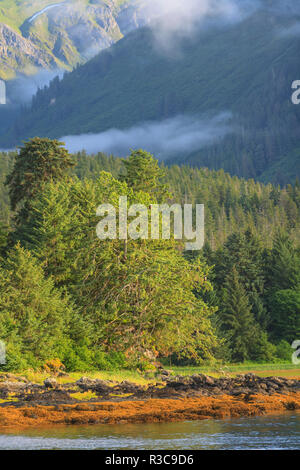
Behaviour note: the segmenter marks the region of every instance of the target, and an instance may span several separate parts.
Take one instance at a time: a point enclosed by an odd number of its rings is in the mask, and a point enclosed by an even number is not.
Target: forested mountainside
[[[262,240],[263,246],[270,247],[274,236],[279,227],[289,232],[291,239],[295,242],[300,239],[300,188],[298,182],[295,186],[289,185],[283,189],[270,184],[266,185],[252,180],[246,180],[231,176],[222,170],[214,171],[206,168],[196,169],[185,166],[172,165],[164,168],[166,175],[165,179],[175,202],[180,203],[205,204],[206,234],[206,240],[213,251],[223,245],[229,235],[237,231],[241,232],[250,227]],[[96,179],[101,171],[108,171],[116,178],[125,170],[121,159],[100,154],[89,156],[83,152],[74,155],[77,165],[73,171],[81,180],[85,178]],[[14,153],[1,153],[0,158],[0,215],[2,223],[6,225],[9,223],[9,200],[7,190],[4,184],[7,175],[11,169],[14,161]]]
[[[55,79],[48,88],[41,91],[34,97],[31,108],[21,114],[14,127],[1,138],[0,144],[8,148],[25,138],[37,135],[55,137],[85,133],[98,133],[111,128],[127,129],[146,121],[158,121],[180,115],[199,117],[215,115],[221,112],[231,113],[230,128],[224,140],[219,139],[213,144],[192,152],[185,151],[170,155],[173,161],[208,167],[214,169],[222,168],[231,174],[284,184],[295,180],[300,174],[300,106],[293,105],[291,84],[299,76],[299,55],[300,37],[295,26],[300,16],[284,14],[282,10],[273,7],[276,3],[265,0],[263,8],[237,23],[201,29],[196,35],[182,43],[180,53],[170,56],[160,52],[154,42],[152,30],[145,28],[135,31],[84,65],[77,68],[61,80]]]
[[[83,63],[101,50],[111,45],[129,31],[143,24],[145,20],[139,14],[139,6],[135,0],[68,0],[59,2],[54,0],[0,0],[0,79],[10,79],[15,77],[16,73],[32,74],[41,69],[63,68],[69,70],[79,63]]]

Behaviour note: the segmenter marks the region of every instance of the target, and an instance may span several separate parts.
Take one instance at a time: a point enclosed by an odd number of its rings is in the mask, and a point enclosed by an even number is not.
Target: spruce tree
[[[0,220],[0,259],[2,254],[3,256],[4,254],[7,246],[8,238],[8,227],[6,227]]]
[[[125,169],[125,175],[121,174],[119,179],[126,182],[128,186],[136,191],[142,191],[155,196],[158,201],[160,202],[168,196],[167,186],[162,182],[165,178],[165,172],[160,167],[157,160],[150,153],[143,150],[136,150],[131,152],[130,156],[126,159],[122,159]]]
[[[282,230],[277,232],[274,241],[273,248],[266,260],[266,270],[267,288],[270,295],[278,290],[297,289],[300,285],[300,257],[298,252],[288,234]]]
[[[256,330],[254,317],[251,311],[251,307],[247,296],[238,274],[237,268],[234,266],[231,272],[227,275],[223,291],[222,301],[220,309],[220,314],[221,324],[230,347],[233,361],[238,362],[243,362],[250,358],[252,348]]]
[[[214,273],[215,275],[215,284],[219,293],[224,286],[227,275],[235,267],[237,271],[241,282],[248,296],[251,307],[256,319],[264,329],[267,327],[269,321],[264,304],[264,287],[265,281],[264,276],[263,253],[262,245],[260,239],[254,235],[252,229],[248,229],[243,233],[235,233],[229,236],[223,247],[218,250],[213,257],[210,254],[210,262],[215,265]]]
[[[123,240],[99,240],[96,235],[96,228],[100,218],[96,216],[97,207],[103,203],[109,203],[118,208],[119,196],[127,196],[128,204],[141,203],[147,207],[157,201],[150,194],[134,190],[103,171],[96,181],[74,179],[67,182],[48,183],[44,191],[36,197],[28,220],[23,226],[23,237],[27,245],[36,255],[47,274],[53,276],[57,286],[65,286],[72,295],[82,315],[92,327],[90,339],[94,345],[101,345],[106,352],[117,351],[126,352],[132,361],[135,356],[142,357],[147,350],[166,356],[173,354],[197,361],[213,358],[213,352],[216,345],[216,337],[210,321],[214,309],[209,307],[198,292],[211,288],[209,282],[205,282],[204,264],[197,260],[190,263],[184,259],[174,240],[128,240],[125,260]]]
[[[51,278],[46,279],[42,269],[30,252],[18,245],[10,251],[0,267],[0,339],[5,342],[8,356],[7,368],[14,369],[25,367],[37,367],[43,364],[47,359],[62,358],[64,353],[64,349],[69,343],[68,333],[73,314],[72,302],[68,296],[55,288]]]
[[[290,344],[300,337],[300,289],[296,290],[281,290],[273,294],[270,300],[270,309],[272,313],[272,334],[275,339],[279,341],[282,340],[288,341]]]
[[[18,221],[26,218],[30,210],[30,204],[32,200],[43,188],[48,181],[54,181],[63,178],[66,173],[74,164],[70,155],[62,142],[45,138],[36,137],[25,143],[16,157],[13,169],[6,179],[6,184],[8,187],[11,206],[12,211],[20,208]]]

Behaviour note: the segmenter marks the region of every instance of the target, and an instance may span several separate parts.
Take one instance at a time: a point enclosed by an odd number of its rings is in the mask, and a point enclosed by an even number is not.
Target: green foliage
[[[272,331],[275,338],[281,340],[281,339],[289,341],[291,343],[300,337],[300,290],[279,290],[271,297],[270,306],[272,313]]]
[[[256,325],[256,335],[253,342],[252,346],[250,349],[250,356],[252,360],[257,362],[264,363],[268,362],[271,363],[275,361],[277,356],[277,350],[276,346],[269,341],[268,334]]]
[[[117,351],[105,352],[99,348],[92,348],[92,345],[88,345],[86,341],[82,341],[73,345],[65,350],[62,359],[67,371],[82,371],[105,370],[116,370],[127,367],[128,363],[123,353]]]
[[[8,185],[12,211],[16,209],[20,203],[28,205],[31,201],[43,188],[46,182],[52,180],[54,181],[63,177],[66,171],[73,166],[73,162],[68,152],[64,147],[64,144],[55,140],[43,139],[37,137],[25,143],[16,158],[12,172],[7,176],[6,185]]]
[[[235,362],[243,362],[246,360],[250,359],[252,345],[255,340],[256,331],[254,319],[246,292],[240,281],[237,269],[234,267],[231,272],[227,275],[223,292],[223,296],[220,311],[220,321],[230,346],[232,358]]]
[[[4,225],[8,225],[10,221],[10,209],[9,196],[7,188],[4,183],[5,183],[7,176],[12,170],[13,167],[15,154],[13,153],[0,153],[0,220]]]
[[[248,296],[251,308],[257,320],[265,327],[267,323],[266,313],[262,304],[261,297],[264,291],[264,276],[263,253],[262,245],[259,238],[254,235],[250,229],[243,233],[235,233],[229,236],[224,246],[217,251],[215,255],[211,256],[211,260],[215,266],[214,272],[215,274],[215,283],[221,290],[228,277],[228,273],[231,273],[233,268],[237,270],[238,275]]]
[[[293,244],[300,238],[300,187],[296,185],[292,187],[281,189],[275,186],[261,184],[251,180],[247,181],[232,177],[222,171],[210,171],[206,169],[192,169],[187,166],[161,167],[165,174],[163,181],[168,187],[173,195],[173,201],[182,204],[187,202],[192,204],[201,203],[205,204],[205,230],[206,242],[214,251],[222,246],[231,234],[237,232],[245,232],[249,226],[255,237],[259,236],[263,248],[272,248],[274,234],[278,231],[278,225],[288,232]],[[83,152],[72,156],[76,164],[73,171],[81,180],[85,178],[94,180],[102,170],[111,173],[116,179],[121,173],[124,177],[125,172],[122,160],[101,154],[89,156]],[[0,214],[0,218],[6,226],[9,220],[8,190],[1,183],[11,171],[14,161],[14,154],[9,155],[0,153]],[[210,264],[214,264],[214,260],[210,260]]]
[[[165,172],[160,168],[157,160],[148,152],[142,150],[132,151],[128,159],[122,159],[126,171],[125,175],[120,175],[120,180],[126,182],[129,188],[132,188],[136,191],[143,191],[155,197],[158,202],[162,202],[168,195],[167,187],[161,181],[165,176]]]
[[[222,294],[219,314],[221,325],[228,343],[233,362],[243,362],[247,360],[266,361],[270,361],[274,360],[276,349],[268,340],[267,334],[263,331],[255,320],[246,291],[241,282],[236,266],[234,266],[231,272],[227,275]]]
[[[0,271],[0,336],[7,346],[7,368],[23,368],[25,364],[29,367],[36,367],[49,359],[60,356],[68,340],[65,334],[68,330],[73,313],[72,302],[69,296],[56,289],[51,278],[46,279],[42,270],[37,261],[31,254],[18,245],[8,253],[7,259],[1,264]]]
[[[201,359],[212,356],[215,337],[208,318],[212,312],[201,299],[195,296],[194,291],[204,278],[203,269],[199,260],[192,265],[184,259],[173,241],[127,241],[126,246],[122,240],[101,241],[97,238],[95,229],[99,220],[96,216],[96,209],[103,202],[118,206],[119,195],[127,195],[129,204],[136,203],[150,204],[155,201],[150,195],[141,191],[135,192],[124,182],[117,181],[109,174],[103,172],[95,182],[74,180],[69,182],[49,183],[33,202],[29,219],[21,228],[22,237],[21,241],[34,252],[44,267],[46,273],[53,276],[57,285],[65,285],[73,296],[84,317],[92,326],[90,339],[93,345],[100,345],[108,351],[122,351],[133,356],[136,351],[138,356],[150,350],[163,355],[176,354]]]
[[[290,344],[285,340],[281,340],[278,344],[276,350],[276,355],[279,359],[289,361],[291,360],[292,352],[291,344]]]
[[[223,172],[174,167],[159,167],[153,156],[143,151],[134,151],[126,162],[102,154],[92,157],[81,154],[76,155],[77,167],[71,172],[72,160],[60,143],[35,138],[23,147],[13,166],[5,154],[1,157],[7,172],[10,167],[9,186],[12,199],[18,210],[26,208],[26,217],[19,218],[18,225],[9,227],[11,239],[20,243],[8,251],[5,223],[1,225],[0,247],[3,255],[0,268],[0,337],[7,344],[8,370],[39,367],[45,360],[59,358],[69,370],[88,370],[135,367],[145,371],[158,360],[170,358],[175,364],[198,364],[226,358],[236,362],[251,360],[269,362],[275,358],[288,359],[288,343],[299,337],[300,300],[299,295],[299,249],[297,245],[299,230],[299,183],[284,189],[231,177]],[[96,227],[100,220],[96,213],[99,204],[110,203],[118,210],[119,196],[127,196],[128,205],[139,203],[148,207],[166,198],[165,183],[169,186],[175,202],[205,203],[206,209],[206,224],[207,240],[203,253],[183,254],[181,244],[172,240],[99,240],[96,235]],[[269,340],[269,336],[276,344],[276,348]]]
[[[273,248],[266,261],[267,286],[270,292],[287,289],[294,289],[300,287],[300,255],[293,245],[289,235],[285,232],[279,231],[275,236]]]
[[[5,252],[7,247],[8,239],[8,228],[1,223],[1,220],[0,222],[0,258]]]
[[[205,235],[206,241],[214,251],[223,245],[232,233],[245,232],[249,228],[254,238],[260,238],[259,243],[265,248],[272,248],[273,238],[278,230],[278,226],[287,231],[293,245],[300,237],[300,186],[295,185],[288,188],[281,188],[269,184],[265,185],[251,180],[245,180],[233,177],[223,171],[211,171],[206,168],[198,169],[174,165],[167,167],[160,165],[165,174],[163,180],[173,197],[173,201],[180,204],[190,203],[194,204],[201,203],[205,205]],[[73,156],[77,163],[74,170],[80,179],[87,177],[93,180],[103,170],[111,173],[116,179],[120,175],[125,176],[123,160],[118,158],[108,157],[101,153],[89,156],[83,152]]]

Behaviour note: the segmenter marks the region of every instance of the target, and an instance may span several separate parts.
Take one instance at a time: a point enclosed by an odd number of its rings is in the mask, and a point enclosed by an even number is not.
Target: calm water
[[[235,449],[300,449],[300,414],[285,414],[285,415],[229,420],[208,420],[196,422],[188,422],[159,424],[119,425],[112,426],[108,425],[65,427],[37,430],[32,430],[16,434],[0,434],[0,449],[81,449],[128,450],[139,449],[166,450],[177,449],[181,450],[198,449],[218,449],[222,450]]]

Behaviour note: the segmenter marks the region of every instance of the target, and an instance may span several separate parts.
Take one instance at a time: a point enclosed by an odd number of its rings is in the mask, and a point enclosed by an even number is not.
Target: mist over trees
[[[287,2],[266,0],[258,3],[263,7],[228,27],[195,28],[191,37],[182,36],[181,47],[172,48],[173,54],[165,54],[154,45],[152,29],[145,28],[135,31],[85,64],[76,68],[61,80],[57,77],[45,88],[40,90],[33,98],[32,104],[22,111],[13,125],[0,136],[0,147],[9,148],[24,139],[39,135],[55,138],[67,137],[71,149],[101,149],[113,153],[125,148],[146,148],[161,158],[171,158],[171,162],[215,169],[222,168],[230,174],[248,178],[252,177],[264,182],[270,181],[283,185],[296,180],[300,176],[299,157],[299,129],[300,107],[292,103],[292,84],[298,77],[299,35],[288,35],[289,30],[299,21],[299,9]],[[177,25],[186,29],[184,21],[179,15]],[[180,1],[175,3],[188,12],[188,6]],[[204,3],[192,0],[196,10]],[[218,116],[232,116],[218,122]],[[173,24],[167,16],[167,27]],[[193,24],[196,17],[192,14],[190,18]],[[237,2],[250,5],[256,2]]]

